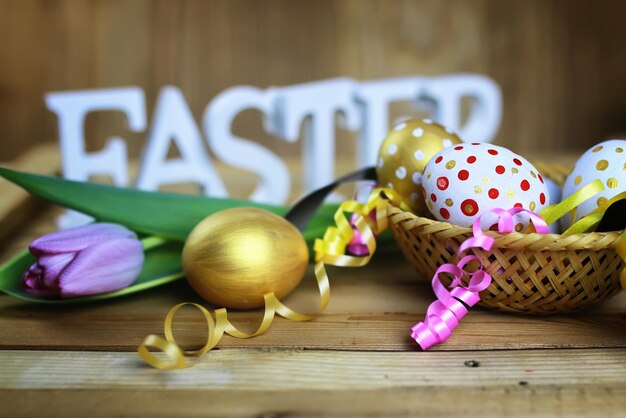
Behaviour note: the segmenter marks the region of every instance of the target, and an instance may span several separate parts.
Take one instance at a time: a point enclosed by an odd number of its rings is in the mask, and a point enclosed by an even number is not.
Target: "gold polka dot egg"
[[[411,119],[397,123],[384,140],[379,151],[377,167],[377,177],[381,186],[391,188],[400,194],[414,213],[426,217],[429,213],[422,198],[422,178],[425,166],[434,154],[445,148],[462,143],[460,138],[440,125],[428,119]]]
[[[601,205],[622,192],[626,191],[626,140],[613,139],[600,143],[586,151],[576,162],[573,170],[567,178],[563,188],[563,200],[598,178],[603,184],[606,189],[581,204],[576,211],[575,221],[587,215]],[[565,229],[572,225],[572,217],[564,216],[561,220],[562,227]]]
[[[476,218],[490,209],[499,208],[507,210],[514,207],[520,207],[536,212],[549,204],[548,189],[543,178],[536,168],[524,158],[505,148],[491,144],[474,142],[459,145],[445,149],[436,154],[426,166],[423,180],[424,198],[431,213],[439,220],[462,226],[470,226]]]

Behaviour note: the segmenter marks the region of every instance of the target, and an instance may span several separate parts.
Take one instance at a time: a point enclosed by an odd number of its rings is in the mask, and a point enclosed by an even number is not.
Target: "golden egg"
[[[213,304],[229,308],[248,309],[264,306],[264,294],[274,292],[279,299],[287,295],[298,285],[305,273],[309,258],[308,248],[302,234],[289,222],[283,218],[264,210],[246,207],[225,210],[212,215],[200,222],[192,231],[186,241],[182,255],[183,269],[190,284],[202,297]]]
[[[427,119],[412,119],[396,124],[384,140],[379,151],[376,171],[380,186],[391,188],[400,194],[413,212],[421,216],[431,216],[423,198],[422,179],[425,166],[433,155],[445,148],[463,142],[457,135],[448,131],[442,126]]]

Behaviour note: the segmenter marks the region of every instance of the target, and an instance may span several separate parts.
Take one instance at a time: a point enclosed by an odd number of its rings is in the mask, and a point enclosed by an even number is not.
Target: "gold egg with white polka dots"
[[[378,180],[381,186],[393,189],[401,195],[413,212],[420,216],[431,216],[423,198],[422,179],[425,166],[433,155],[445,148],[462,142],[459,137],[442,126],[428,119],[411,119],[397,123],[388,134],[380,147],[376,169]]]

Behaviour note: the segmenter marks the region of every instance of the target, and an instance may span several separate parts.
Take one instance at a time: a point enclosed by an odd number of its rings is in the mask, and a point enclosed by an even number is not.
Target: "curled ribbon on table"
[[[336,226],[332,226],[327,229],[323,238],[315,241],[314,248],[316,255],[316,261],[322,261],[327,264],[346,267],[358,267],[366,265],[370,260],[376,250],[376,236],[386,230],[388,226],[387,213],[386,209],[388,205],[392,204],[407,210],[408,208],[399,194],[391,189],[383,188],[376,188],[371,193],[366,204],[352,200],[341,203],[334,216]],[[347,255],[347,249],[354,237],[355,233],[359,235],[361,243],[367,248],[367,255],[361,256]],[[353,214],[350,220],[345,216],[349,213]]]
[[[492,278],[484,269],[477,256],[473,255],[463,255],[468,249],[479,248],[490,252],[495,238],[485,235],[481,228],[481,221],[484,216],[493,213],[498,216],[498,233],[508,233],[514,230],[514,224],[513,216],[525,212],[529,217],[536,232],[541,233],[548,233],[549,229],[544,220],[536,214],[523,208],[513,208],[509,210],[493,209],[477,218],[472,225],[473,236],[463,242],[458,251],[458,255],[462,257],[457,264],[447,263],[442,265],[436,270],[432,282],[432,286],[437,299],[428,307],[425,320],[413,326],[411,336],[423,350],[446,340],[460,321],[468,312],[467,308],[475,305],[480,299],[479,292],[484,290],[490,285]],[[448,289],[442,284],[438,275],[443,273],[453,274],[454,278]],[[471,273],[463,268],[471,262],[479,262],[479,268]],[[465,276],[469,277],[468,284],[464,285],[461,281]]]
[[[251,333],[245,333],[237,329],[228,319],[226,309],[216,309],[213,315],[201,305],[194,303],[182,303],[175,306],[168,312],[164,325],[165,339],[156,335],[147,336],[137,350],[145,362],[159,369],[177,369],[190,366],[186,356],[201,357],[217,345],[225,333],[237,338],[249,338],[262,334],[268,329],[276,314],[295,321],[305,321],[313,319],[316,315],[306,315],[295,312],[280,302],[273,292],[264,295],[265,309],[262,321],[257,330]],[[315,258],[314,271],[321,297],[320,312],[327,306],[330,295],[329,279],[324,264],[347,267],[359,267],[368,264],[376,249],[376,236],[388,228],[387,207],[391,204],[405,210],[410,210],[399,194],[388,188],[376,188],[370,194],[367,202],[363,203],[354,200],[343,202],[334,215],[335,226],[328,227],[322,239],[317,239],[314,244]],[[490,285],[491,277],[482,266],[471,272],[464,269],[470,262],[480,262],[476,255],[463,255],[468,249],[479,248],[489,252],[495,239],[483,233],[479,217],[472,225],[473,235],[459,247],[458,253],[461,258],[457,264],[444,264],[437,269],[432,281],[433,290],[437,298],[428,308],[425,320],[412,327],[412,336],[423,350],[447,339],[459,322],[480,299],[479,293]],[[511,233],[514,228],[513,216],[523,212],[528,214],[531,224],[525,232],[549,233],[548,225],[575,210],[578,205],[605,189],[598,179],[560,203],[546,208],[539,214],[520,208],[491,210],[498,216],[498,233]],[[207,340],[204,346],[197,350],[182,350],[177,343],[172,332],[174,315],[185,305],[193,306],[201,311],[207,323]],[[368,168],[351,174],[309,195],[295,206],[285,217],[301,229],[305,227],[314,210],[337,185],[343,182],[375,178],[375,169]],[[606,211],[613,203],[626,198],[625,191],[574,224],[564,234],[585,232],[597,225]],[[626,264],[626,232],[620,238],[616,250]],[[440,281],[439,275],[445,273],[454,275],[449,291]],[[619,275],[622,285],[626,290],[626,266]],[[150,352],[149,348],[157,349],[165,355],[165,360]],[[467,285],[463,285],[463,277],[468,277]]]
[[[297,313],[286,306],[271,292],[264,295],[265,307],[263,318],[257,330],[251,333],[246,333],[239,330],[229,321],[226,308],[214,310],[214,319],[210,311],[201,305],[196,303],[186,302],[178,304],[171,308],[166,317],[164,324],[165,339],[157,335],[152,334],[147,336],[138,348],[139,355],[148,364],[156,368],[168,370],[185,368],[194,364],[187,360],[187,357],[201,357],[213,349],[226,333],[236,338],[245,339],[263,334],[270,326],[276,314],[288,319],[296,321],[306,321],[311,320],[316,316]],[[173,336],[173,324],[174,316],[180,308],[188,305],[195,307],[202,313],[207,325],[207,340],[204,346],[196,350],[182,350]],[[317,281],[321,298],[320,311],[324,310],[328,303],[330,296],[329,282],[322,263],[317,263],[314,270]],[[149,348],[157,349],[165,355],[166,359],[158,358]]]
[[[353,255],[358,256],[366,256],[370,254],[368,248],[364,239],[356,227],[356,223],[358,220],[358,214],[353,214],[350,219],[350,224],[353,230],[353,237],[347,247],[348,252]],[[374,212],[370,212],[370,217],[375,214]],[[376,238],[376,234],[374,234],[374,238]]]
[[[479,292],[486,289],[491,282],[491,277],[484,270],[482,265],[474,272],[465,271],[464,267],[471,261],[478,261],[477,256],[463,256],[457,264],[444,264],[437,269],[432,280],[432,286],[437,299],[428,308],[425,320],[412,327],[412,336],[424,351],[433,345],[444,342],[467,312],[467,308],[475,305],[480,299]],[[574,218],[576,208],[582,203],[604,190],[604,186],[601,181],[597,180],[590,183],[559,203],[543,209],[539,214],[520,208],[514,208],[509,210],[495,209],[489,211],[499,216],[497,225],[499,233],[511,233],[514,227],[512,216],[522,212],[528,215],[532,224],[525,232],[549,233],[548,226],[569,213]],[[572,225],[563,235],[587,232],[597,226],[611,205],[626,198],[626,191],[609,200],[595,210]],[[490,251],[494,241],[481,230],[481,218],[488,213],[476,219],[472,226],[473,237],[469,238],[459,247],[458,253],[460,257],[470,248],[480,248],[486,251]],[[626,231],[620,237],[615,250],[626,264]],[[454,275],[449,291],[441,282],[438,276],[443,273]],[[620,280],[624,289],[626,289],[626,266],[620,272]],[[465,276],[469,277],[468,286],[463,285],[461,279]]]
[[[432,286],[437,299],[428,308],[425,320],[412,327],[412,336],[420,346],[424,350],[447,339],[459,322],[468,312],[468,308],[473,306],[480,301],[479,293],[487,288],[491,282],[491,278],[482,265],[476,270],[471,272],[464,269],[471,262],[479,262],[478,256],[463,254],[474,247],[487,251],[491,250],[494,239],[483,232],[480,217],[472,225],[473,236],[461,244],[458,252],[462,259],[456,264],[444,264],[438,268],[432,280]],[[531,222],[525,233],[550,233],[548,225],[557,221],[568,213],[575,215],[576,208],[582,203],[604,190],[604,185],[597,179],[561,202],[546,208],[539,214],[522,208],[502,209],[494,209],[484,215],[492,213],[498,216],[497,228],[499,233],[511,233],[514,229],[513,216],[524,212]],[[351,220],[354,234],[348,248],[353,254],[367,256],[341,265],[348,266],[356,266],[365,265],[371,257],[375,248],[372,235],[361,236],[362,222],[367,220],[367,214],[379,220],[386,215],[384,203],[373,212],[367,212],[373,207],[372,202],[377,200],[381,193],[372,193],[369,202],[370,206],[343,207],[344,212],[356,211]],[[622,193],[601,206],[597,209],[571,226],[564,235],[585,232],[593,228],[599,223],[607,209],[614,203],[626,198],[626,193]],[[342,226],[344,240],[340,244],[334,243],[333,248],[335,255],[343,255],[349,234],[345,222]],[[623,233],[617,246],[617,251],[626,264],[626,233]],[[454,278],[448,291],[438,277],[444,273],[452,274]],[[623,286],[626,290],[626,266],[622,271],[620,277]],[[387,225],[379,223],[375,233],[381,233]],[[467,285],[462,284],[463,277],[468,277]],[[392,191],[384,189],[386,194],[391,195]],[[398,195],[391,202],[397,204]],[[344,221],[346,216],[340,216]]]
[[[155,335],[148,335],[138,348],[139,355],[147,364],[160,369],[178,369],[188,367],[193,364],[187,360],[187,356],[199,358],[215,347],[225,334],[244,339],[262,334],[269,328],[276,314],[293,321],[305,321],[313,319],[316,315],[305,315],[296,312],[286,306],[272,292],[264,295],[265,309],[262,321],[257,330],[251,333],[246,333],[239,330],[228,319],[227,310],[223,308],[215,310],[213,314],[199,303],[180,303],[169,310],[164,323],[165,338]],[[339,266],[359,267],[367,264],[376,250],[376,235],[387,228],[386,208],[390,203],[407,209],[400,196],[391,189],[376,188],[372,191],[367,202],[347,201],[340,205],[334,216],[335,226],[328,227],[322,239],[317,239],[314,244],[315,256],[314,272],[321,295],[320,312],[324,310],[328,303],[330,295],[329,279],[324,264]],[[196,350],[182,350],[173,336],[173,319],[178,310],[187,305],[192,306],[200,310],[207,324],[207,339],[205,345]],[[368,251],[368,256],[358,256],[348,255],[346,251],[356,232],[363,241]],[[150,347],[163,353],[165,359],[150,352]],[[351,222],[346,216],[351,213]],[[300,225],[307,222],[303,220]]]

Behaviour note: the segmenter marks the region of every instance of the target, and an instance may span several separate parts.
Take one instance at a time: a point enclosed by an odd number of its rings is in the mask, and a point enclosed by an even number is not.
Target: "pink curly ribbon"
[[[464,266],[473,261],[480,261],[476,255],[464,255],[456,265],[449,263],[441,265],[435,272],[432,282],[432,288],[437,298],[427,309],[425,320],[416,324],[412,328],[411,336],[423,350],[427,349],[446,340],[468,311],[468,307],[474,306],[480,299],[479,293],[484,290],[490,285],[492,278],[484,269],[483,265],[479,263],[479,268],[473,272],[465,271]],[[466,251],[472,248],[479,248],[490,252],[495,238],[485,235],[481,227],[481,219],[487,214],[492,213],[498,215],[498,233],[509,233],[513,231],[515,225],[513,216],[523,212],[527,214],[537,233],[549,233],[549,229],[545,221],[538,214],[522,208],[513,208],[509,210],[499,209],[493,209],[475,220],[472,226],[473,236],[462,243],[457,253],[459,257]],[[439,278],[440,273],[452,274],[454,278],[450,285],[449,291]],[[469,277],[468,285],[464,286],[461,281],[465,275]]]
[[[369,251],[366,241],[361,235],[361,234],[356,226],[356,222],[359,216],[356,212],[350,217],[350,222],[353,232],[353,238],[347,246],[347,249],[350,254],[356,256],[369,256]],[[361,203],[367,203],[372,193],[378,185],[376,182],[366,182],[358,188],[353,199]],[[372,221],[376,222],[376,210],[374,210],[369,213],[369,217]],[[377,237],[375,233],[373,237]]]
[[[351,241],[347,247],[349,253],[356,256],[365,256],[369,255],[369,250],[366,243],[358,229],[355,224],[358,218],[359,214],[353,214],[350,219],[350,224],[352,228],[353,232],[353,237]],[[372,220],[376,221],[376,210],[370,212],[369,216]],[[376,237],[376,234],[373,235]]]

